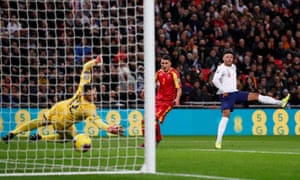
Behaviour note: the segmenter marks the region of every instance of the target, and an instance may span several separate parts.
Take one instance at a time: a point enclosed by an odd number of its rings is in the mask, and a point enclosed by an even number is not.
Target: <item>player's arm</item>
[[[90,116],[86,118],[88,120],[97,126],[97,127],[106,131],[113,134],[123,135],[124,131],[124,128],[122,126],[118,125],[109,125],[102,121],[102,119],[97,115],[93,115],[95,116]]]
[[[175,105],[180,105],[180,98],[182,94],[182,88],[180,87],[178,88],[177,89],[177,94],[175,100]]]
[[[223,73],[222,69],[218,67],[216,71],[212,80],[213,84],[221,91],[224,92],[223,87],[221,80],[222,79]]]
[[[182,86],[181,81],[179,75],[179,73],[175,72],[173,74],[173,79],[176,90],[176,97],[174,101],[175,101],[175,105],[180,105],[180,98],[182,94]]]
[[[105,123],[103,122],[101,118],[97,115],[92,115],[94,116],[89,116],[85,119],[91,122],[97,126],[97,127],[106,131],[108,131],[108,127],[110,127]]]
[[[94,65],[97,65],[102,63],[102,59],[101,55],[99,55],[95,58],[97,59],[93,59],[84,64],[83,69],[80,76],[80,82],[77,90],[74,96],[72,97],[75,97],[80,94],[83,90],[83,86],[86,84],[90,83],[91,81],[91,70]]]
[[[159,71],[158,70],[155,74],[155,87],[158,88],[160,86],[158,76]]]
[[[96,107],[97,106],[93,105],[87,108],[89,108],[90,109],[86,118],[86,120],[88,120],[94,124],[99,128],[104,130],[110,133],[115,134],[122,135],[124,132],[124,130],[122,126],[118,125],[109,125],[104,122],[103,121],[96,113]]]

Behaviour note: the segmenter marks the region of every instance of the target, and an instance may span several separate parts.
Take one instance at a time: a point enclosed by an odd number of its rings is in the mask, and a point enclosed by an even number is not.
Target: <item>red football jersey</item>
[[[176,97],[177,91],[177,89],[181,87],[181,83],[180,79],[179,74],[174,68],[172,68],[167,72],[165,72],[162,70],[157,71],[155,79],[157,84],[157,89],[156,100],[161,101],[174,101]]]

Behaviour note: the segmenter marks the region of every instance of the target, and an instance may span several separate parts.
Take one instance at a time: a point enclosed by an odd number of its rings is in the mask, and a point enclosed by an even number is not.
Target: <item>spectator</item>
[[[0,30],[1,36],[9,36],[9,32],[6,26],[6,22],[2,19],[0,21]]]
[[[137,93],[139,96],[144,88],[144,72],[143,74],[144,70],[144,67],[141,65],[139,65],[138,68],[137,79],[136,77],[137,81]]]
[[[287,53],[291,53],[292,55],[292,56],[296,57],[294,56],[300,57],[300,48],[298,47],[297,46],[297,42],[293,39],[291,39],[290,43],[290,47],[286,49],[286,50]]]
[[[121,45],[120,48],[119,52],[114,56],[114,61],[112,62],[116,63],[120,63],[118,62],[122,63],[126,63],[127,59],[126,47],[125,45]]]
[[[249,73],[251,70],[252,61],[251,63],[251,57],[247,55],[246,54],[243,58],[243,60],[239,66],[240,67],[238,67],[241,73],[246,75],[249,74]]]
[[[266,76],[262,76],[259,83],[258,88],[258,92],[261,94],[266,95],[267,93],[270,89],[270,88],[267,84],[267,80]]]
[[[13,14],[10,19],[10,20],[7,25],[7,29],[10,35],[15,37],[19,37],[18,36],[19,31],[23,28],[22,27],[21,23],[18,22],[17,17],[15,14]],[[18,34],[15,34],[16,33]]]
[[[20,100],[23,105],[24,103],[25,107],[29,101],[30,103],[29,98],[29,93],[28,86],[27,85],[23,85],[22,87],[21,85],[21,93],[20,91],[21,95]]]
[[[188,101],[190,100],[190,96],[193,89],[194,88],[191,81],[191,76],[188,72],[187,75],[186,73],[183,79],[182,77],[182,92],[181,101],[186,102],[184,101]]]
[[[135,62],[137,67],[144,64],[143,55],[143,25],[141,1],[128,0],[128,3],[120,3],[101,1],[86,2],[82,4],[78,3],[73,8],[73,3],[66,3],[60,2],[46,3],[38,1],[31,1],[27,3],[20,2],[18,15],[14,8],[8,8],[8,3],[4,0],[3,5],[4,10],[1,15],[1,48],[2,52],[1,65],[2,81],[7,85],[17,84],[16,94],[23,92],[20,98],[26,101],[27,97],[23,93],[28,92],[24,86],[27,82],[19,79],[21,74],[28,81],[29,102],[34,103],[38,102],[37,95],[38,90],[37,85],[40,66],[46,66],[49,71],[46,75],[49,85],[45,92],[51,94],[51,101],[55,102],[60,99],[64,99],[75,89],[69,84],[77,84],[76,69],[80,69],[80,65],[89,57],[99,53],[103,54],[103,60],[106,70],[103,76],[103,80],[107,92],[116,91],[122,81],[117,68],[109,64],[112,62],[122,60],[126,59],[125,64]],[[200,91],[207,86],[209,92],[213,94],[213,101],[217,100],[210,78],[203,79],[200,72],[204,68],[209,67],[211,72],[208,77],[214,74],[215,68],[219,62],[211,63],[211,52],[215,52],[217,57],[226,49],[231,48],[239,55],[235,60],[242,77],[251,76],[252,80],[257,79],[257,91],[261,91],[265,94],[280,95],[283,88],[291,92],[299,86],[300,73],[299,56],[300,33],[299,12],[299,1],[289,3],[283,2],[263,1],[259,3],[251,1],[238,1],[239,5],[234,1],[193,1],[189,3],[185,1],[155,1],[155,38],[156,53],[155,60],[159,60],[162,55],[167,54],[172,56],[173,64],[181,70],[182,77],[190,76],[190,82],[200,81]],[[138,85],[143,85],[143,72],[130,67],[127,73],[134,78],[134,88],[137,88],[136,78],[139,78]],[[273,65],[278,59],[282,65],[280,66]],[[12,90],[5,94],[12,98]],[[241,81],[241,86],[246,86],[246,81]],[[64,75],[63,79],[58,78],[57,75]],[[274,82],[276,75],[280,79]],[[130,8],[127,4],[138,9]],[[59,10],[64,6],[64,11]],[[279,69],[283,73],[277,73]],[[4,93],[4,87],[0,91]],[[124,11],[125,7],[129,11]],[[28,32],[24,30],[28,27]]]
[[[2,86],[1,96],[0,100],[1,100],[2,107],[11,107],[13,100],[12,101],[12,96],[10,94],[10,88],[7,86]]]
[[[102,105],[108,105],[109,103],[109,97],[110,99],[109,94],[109,92],[107,90],[107,86],[103,84],[102,84],[100,88],[100,92],[102,92],[98,94],[98,99],[101,101]]]
[[[291,100],[290,101],[291,105],[300,105],[300,85],[298,86],[297,87],[294,93],[291,94]]]
[[[83,37],[81,43],[77,44],[75,50],[75,60],[76,64],[80,64],[84,63],[83,61],[86,57],[92,53],[92,48],[89,41],[86,37]],[[88,58],[90,59],[89,56]]]
[[[197,80],[193,82],[193,87],[190,93],[189,98],[190,101],[200,101],[201,99],[201,85],[200,81],[197,81]]]
[[[119,62],[118,69],[119,79],[120,85],[119,83],[119,88],[121,92],[128,92],[130,86],[136,90],[135,79],[132,75],[130,70],[127,64],[123,62]]]
[[[246,84],[244,85],[242,90],[244,91],[253,92],[257,92],[257,88],[255,83],[254,83],[252,78],[251,77],[247,77],[246,80]]]
[[[205,63],[204,67],[210,69],[210,71],[214,71],[218,65],[219,61],[219,56],[218,58],[216,50],[212,49],[209,54],[209,56],[205,59]]]
[[[237,11],[241,14],[243,14],[246,9],[248,9],[248,7],[244,4],[243,0],[239,0],[238,3],[237,7]]]
[[[196,33],[200,30],[203,23],[202,23],[200,19],[199,21],[198,15],[195,13],[194,12],[191,16],[189,22],[188,20],[188,24],[191,29],[193,33]]]
[[[200,101],[212,101],[213,100],[213,96],[209,91],[207,85],[203,85],[201,89]]]

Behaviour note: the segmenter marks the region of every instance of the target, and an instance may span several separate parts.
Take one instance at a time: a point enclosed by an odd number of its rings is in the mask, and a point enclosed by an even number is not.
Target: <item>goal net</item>
[[[35,119],[43,119],[47,111],[55,104],[64,100],[72,98],[79,86],[80,76],[85,63],[101,54],[103,59],[102,66],[93,66],[91,70],[92,77],[91,84],[97,88],[97,100],[94,102],[97,108],[97,115],[108,125],[121,125],[125,128],[124,136],[113,135],[99,128],[93,123],[87,120],[82,121],[75,124],[74,132],[87,134],[92,138],[91,149],[84,153],[75,151],[73,146],[72,141],[30,140],[31,135],[53,136],[58,134],[54,126],[46,123],[35,129],[20,132],[6,143],[2,139],[0,147],[0,176],[20,175],[75,174],[104,173],[132,173],[147,172],[147,168],[153,171],[154,163],[147,156],[150,148],[155,148],[154,143],[147,143],[153,147],[140,148],[140,145],[149,140],[144,139],[142,128],[142,121],[144,117],[144,102],[148,101],[140,97],[140,93],[144,87],[144,56],[146,48],[144,48],[144,5],[142,0],[111,1],[105,0],[11,0],[9,1],[1,1],[1,51],[0,122],[0,134],[2,138],[18,127]]]

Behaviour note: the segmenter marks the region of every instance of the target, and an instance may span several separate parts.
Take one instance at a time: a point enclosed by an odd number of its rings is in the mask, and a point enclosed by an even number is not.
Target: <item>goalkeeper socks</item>
[[[271,97],[267,96],[259,95],[258,98],[258,100],[260,103],[267,104],[281,105],[281,101],[279,100],[277,100]]]
[[[222,142],[222,138],[226,128],[229,118],[227,117],[222,117],[219,123],[218,130],[217,140],[216,142],[220,143]]]

